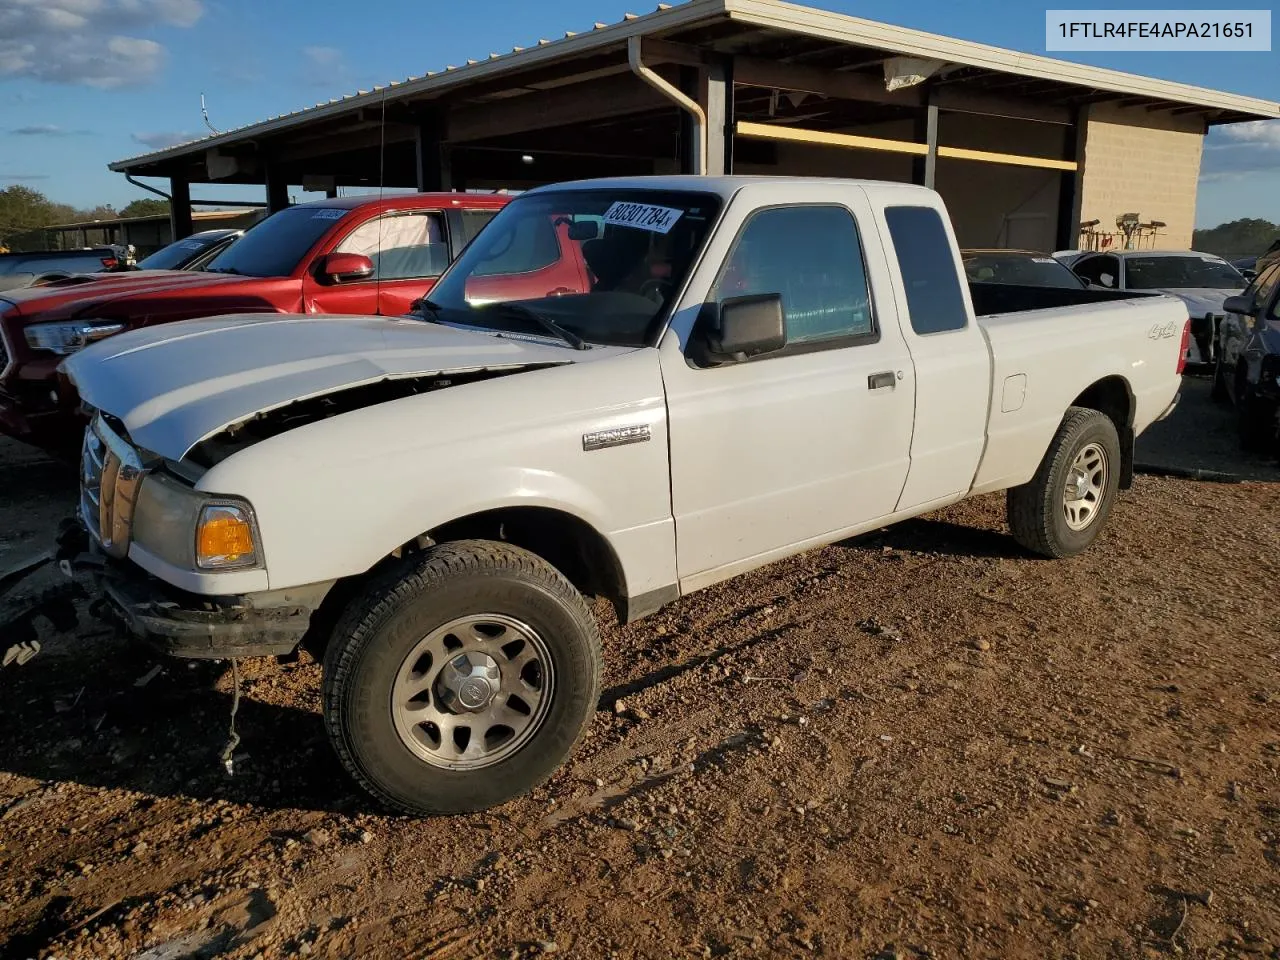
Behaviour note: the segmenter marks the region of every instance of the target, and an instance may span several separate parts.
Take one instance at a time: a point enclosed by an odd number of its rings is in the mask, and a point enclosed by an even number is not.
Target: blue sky
[[[316,103],[347,92],[549,38],[652,9],[655,0],[553,0],[468,0],[464,3],[381,0],[359,4],[294,0],[0,0],[0,188],[19,181],[78,207],[107,201],[119,206],[145,194],[105,168],[107,163],[201,133],[200,93],[206,94],[212,124],[224,129]],[[1280,122],[1214,130],[1208,139],[1199,193],[1198,225],[1210,225],[1247,215],[1280,221]],[[1044,6],[1025,2],[932,0],[810,0],[824,8],[1033,53],[1044,53]],[[1271,99],[1280,98],[1280,54],[1274,53],[1202,53],[1054,54],[1063,58]],[[218,197],[210,187],[195,187],[197,196]],[[1199,2],[1195,8],[1242,6]]]

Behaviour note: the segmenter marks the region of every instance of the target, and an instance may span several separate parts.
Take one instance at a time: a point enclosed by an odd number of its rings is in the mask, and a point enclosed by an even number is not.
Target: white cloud
[[[161,150],[179,144],[189,142],[208,134],[203,134],[186,131],[160,131],[156,132],[145,132],[132,134],[132,139],[138,143],[156,150]]]
[[[1280,170],[1280,121],[1252,121],[1244,123],[1223,125],[1212,128],[1206,139],[1201,168],[1201,180],[1205,182],[1236,180],[1250,175]]]
[[[352,72],[342,51],[336,48],[327,46],[308,46],[301,49],[304,62],[302,80],[310,86],[331,89],[341,89],[351,84]]]
[[[90,132],[86,130],[69,130],[54,124],[33,124],[12,129],[10,133],[17,136],[33,136],[60,137],[82,135]]]
[[[1260,144],[1273,148],[1280,148],[1280,121],[1272,120],[1255,121],[1225,125],[1215,128],[1215,132],[1220,131],[1222,137],[1232,142]]]
[[[23,77],[48,82],[86,85],[106,89],[147,82],[156,76],[165,61],[165,49],[160,43],[124,31],[149,30],[159,26],[186,28],[193,26],[205,13],[203,0],[0,0],[0,78]]]

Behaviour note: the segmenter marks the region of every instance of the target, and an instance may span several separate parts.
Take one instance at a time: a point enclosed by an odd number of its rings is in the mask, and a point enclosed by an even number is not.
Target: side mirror
[[[777,294],[765,294],[725,299],[716,310],[714,305],[710,305],[712,313],[705,332],[706,348],[712,362],[736,361],[780,350],[787,344],[781,296]]]
[[[583,242],[597,238],[599,234],[599,224],[592,220],[570,222],[567,233],[568,239],[577,242]]]
[[[1223,308],[1225,312],[1248,316],[1255,316],[1257,312],[1257,308],[1252,298],[1241,294],[1232,296],[1225,299],[1223,303]]]
[[[328,281],[334,283],[350,282],[370,278],[374,272],[374,263],[368,256],[352,253],[331,253],[322,259],[319,265],[319,274]]]
[[[1245,268],[1240,271],[1245,280],[1251,282],[1257,278],[1257,272],[1252,269]]]

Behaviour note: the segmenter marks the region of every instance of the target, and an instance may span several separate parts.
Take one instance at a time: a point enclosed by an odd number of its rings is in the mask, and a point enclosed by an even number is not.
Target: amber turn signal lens
[[[203,568],[221,568],[247,566],[256,563],[256,546],[254,541],[252,524],[246,510],[236,506],[219,504],[207,506],[202,511],[197,530],[196,547],[196,563]]]

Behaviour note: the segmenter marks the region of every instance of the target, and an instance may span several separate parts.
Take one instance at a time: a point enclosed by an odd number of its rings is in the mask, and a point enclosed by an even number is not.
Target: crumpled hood
[[[1243,287],[1237,290],[1227,290],[1211,288],[1168,288],[1155,291],[1177,297],[1186,304],[1192,317],[1202,317],[1210,313],[1223,314],[1223,304],[1226,298],[1243,292]]]
[[[299,401],[390,378],[401,378],[564,363],[617,351],[602,347],[581,353],[557,345],[442,326],[416,320],[360,316],[268,314],[202,318],[126,332],[93,345],[69,357],[62,366],[87,403],[120,419],[135,444],[163,456],[178,460],[201,441],[248,417]]]

